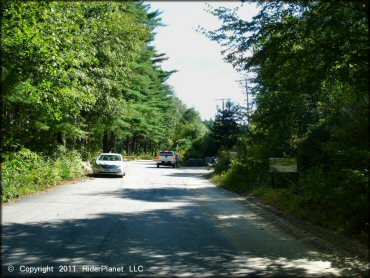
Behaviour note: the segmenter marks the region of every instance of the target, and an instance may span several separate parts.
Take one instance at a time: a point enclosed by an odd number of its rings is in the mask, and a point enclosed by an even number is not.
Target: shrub
[[[59,148],[57,152],[50,158],[46,158],[41,155],[24,148],[14,153],[4,155],[4,161],[2,164],[2,201],[6,201],[17,198],[21,196],[26,195],[32,192],[43,190],[49,186],[54,185],[64,180],[84,175],[81,158],[77,151],[68,151],[63,148]]]
[[[216,164],[215,165],[215,171],[216,173],[220,173],[225,171],[229,169],[231,164],[231,156],[229,151],[225,150],[220,150],[218,153],[218,159]]]

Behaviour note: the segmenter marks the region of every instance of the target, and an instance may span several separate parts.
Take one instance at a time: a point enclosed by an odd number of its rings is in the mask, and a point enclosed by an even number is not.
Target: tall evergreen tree
[[[232,102],[228,101],[226,104],[226,109],[218,109],[211,131],[212,136],[217,149],[223,148],[224,149],[231,149],[236,144],[238,136],[240,133],[238,122],[238,118],[239,110],[238,106],[234,105]]]
[[[176,103],[172,89],[165,82],[172,72],[167,72],[161,69],[161,62],[166,59],[165,54],[158,54],[153,46],[154,30],[160,23],[159,12],[149,12],[150,6],[139,1],[133,2],[101,2],[81,3],[40,1],[36,2],[13,2],[5,1],[2,30],[2,50],[3,126],[3,151],[15,151],[22,147],[26,147],[32,150],[53,153],[61,143],[67,148],[79,150],[87,156],[100,150],[112,150],[134,152],[155,150],[160,142],[169,141],[172,134],[168,127],[175,121],[167,111],[175,109]]]

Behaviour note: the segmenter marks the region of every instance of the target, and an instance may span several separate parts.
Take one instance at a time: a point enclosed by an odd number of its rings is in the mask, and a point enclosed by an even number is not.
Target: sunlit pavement
[[[52,276],[84,274],[88,276],[110,275],[173,276],[281,276],[333,276],[354,275],[353,271],[345,267],[330,254],[323,254],[299,240],[281,230],[254,210],[238,195],[215,187],[202,176],[207,171],[203,168],[157,168],[155,163],[148,161],[128,162],[126,178],[108,177],[95,177],[80,183],[63,186],[49,192],[22,199],[13,204],[2,206],[2,274],[7,276],[20,273]]]

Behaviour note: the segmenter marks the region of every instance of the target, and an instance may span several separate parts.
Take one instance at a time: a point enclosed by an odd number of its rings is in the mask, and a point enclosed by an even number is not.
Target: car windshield
[[[121,161],[121,157],[118,155],[101,155],[98,160],[109,161]]]

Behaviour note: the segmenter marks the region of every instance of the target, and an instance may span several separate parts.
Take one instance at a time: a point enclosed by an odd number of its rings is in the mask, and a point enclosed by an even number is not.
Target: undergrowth
[[[249,194],[257,197],[269,204],[302,219],[305,219],[315,224],[331,230],[338,234],[342,234],[359,240],[365,243],[368,242],[367,210],[368,206],[366,194],[358,194],[356,199],[349,198],[348,192],[341,192],[337,187],[331,186],[328,180],[318,170],[314,170],[301,176],[296,185],[286,184],[282,184],[278,187],[272,187],[271,182],[267,180],[264,184],[254,184],[248,181],[245,175],[233,166],[231,169],[220,173],[209,174],[208,177],[212,182],[221,187],[236,192]]]
[[[45,157],[41,154],[36,153],[24,148],[12,154],[4,154],[4,161],[2,164],[2,201],[4,202],[24,196],[33,192],[40,191],[57,184],[63,181],[82,176],[85,174],[82,165],[82,161],[80,156],[77,151],[67,151],[61,146],[56,153],[50,157]]]

